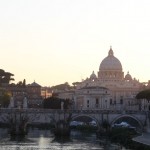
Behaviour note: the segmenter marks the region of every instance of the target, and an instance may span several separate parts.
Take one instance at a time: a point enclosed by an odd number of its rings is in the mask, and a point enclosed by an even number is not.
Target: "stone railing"
[[[123,112],[122,110],[103,110],[95,109],[91,110],[93,109],[85,110],[86,109],[78,110],[68,110],[52,109],[35,109],[29,108],[31,109],[27,108],[29,109],[21,109],[11,108],[13,109],[7,108],[1,108],[0,111],[0,113],[89,113],[87,114],[92,113],[100,113],[113,114],[117,113],[115,114],[122,114]],[[150,111],[146,111],[132,110],[125,110],[124,109],[124,113],[129,114],[143,114],[147,112],[148,112],[149,115],[148,115],[150,119]]]

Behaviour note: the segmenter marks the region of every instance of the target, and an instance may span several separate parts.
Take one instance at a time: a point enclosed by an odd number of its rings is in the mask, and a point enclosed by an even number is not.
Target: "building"
[[[29,106],[30,107],[40,107],[42,104],[43,99],[41,95],[41,88],[42,88],[39,84],[34,81],[33,83],[27,85],[28,102]]]
[[[110,109],[110,93],[109,89],[105,88],[106,87],[92,86],[88,86],[77,90],[76,91],[74,98],[75,102],[75,107],[79,109],[79,108],[82,109]]]
[[[34,81],[33,83],[27,85],[23,85],[21,81],[20,84],[16,84],[8,85],[4,87],[3,88],[7,90],[13,98],[14,100],[14,107],[17,108],[18,108],[18,106],[22,108],[23,106],[23,101],[25,97],[27,99],[28,107],[36,107],[34,108],[41,107],[42,105],[43,99],[41,93],[41,88],[42,88],[39,84]]]
[[[52,96],[52,89],[49,87],[42,87],[41,90],[41,95],[43,99],[47,98]]]
[[[138,101],[135,98],[136,94],[143,88],[144,84],[139,82],[137,79],[132,77],[129,72],[125,75],[124,74],[123,70],[122,65],[119,59],[114,56],[114,52],[113,51],[111,46],[108,52],[108,56],[107,56],[101,61],[97,75],[96,75],[94,71],[92,73],[89,78],[87,78],[84,80],[80,82],[76,82],[74,83],[75,87],[74,92],[72,95],[76,109],[81,109],[81,107],[84,109],[115,109],[119,110],[124,109],[139,109]],[[107,91],[109,93],[104,93]]]

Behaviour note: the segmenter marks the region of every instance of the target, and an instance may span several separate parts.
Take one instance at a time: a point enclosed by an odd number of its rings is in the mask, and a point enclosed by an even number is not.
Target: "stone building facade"
[[[68,97],[73,97],[72,99],[74,102],[74,108],[77,109],[89,109],[115,109],[119,110],[124,109],[134,110],[139,109],[139,105],[137,100],[135,98],[136,94],[140,91],[141,91],[144,85],[137,80],[137,79],[132,77],[129,73],[129,71],[125,76],[123,70],[122,65],[118,58],[115,57],[113,51],[111,46],[108,52],[108,56],[107,56],[101,61],[97,75],[93,71],[89,78],[87,78],[84,80],[80,82],[76,82],[74,91],[71,96]],[[66,93],[64,92],[59,94],[59,96],[64,98],[64,94],[66,98],[68,98]],[[109,93],[104,93],[107,91]]]

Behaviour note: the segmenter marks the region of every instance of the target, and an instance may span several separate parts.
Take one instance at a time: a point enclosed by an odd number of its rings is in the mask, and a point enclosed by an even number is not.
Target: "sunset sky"
[[[132,76],[141,81],[146,81],[150,80],[150,0],[0,0],[0,7],[0,68],[6,71],[14,74],[15,82],[16,83],[25,79],[27,83],[32,83],[34,80],[42,86],[50,86],[60,84],[66,82],[72,83],[90,76],[93,71],[98,72],[101,61],[108,55],[108,51],[111,45],[114,52],[114,54],[121,62],[125,74],[129,71]]]

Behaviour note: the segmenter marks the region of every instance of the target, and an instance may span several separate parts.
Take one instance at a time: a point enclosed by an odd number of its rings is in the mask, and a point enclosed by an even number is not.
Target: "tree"
[[[146,99],[149,103],[150,99],[150,89],[145,89],[147,90],[140,91],[136,96],[136,98],[138,99],[139,107],[140,111],[141,109],[141,101],[139,100],[144,99]],[[150,107],[149,105],[149,109],[150,111]]]
[[[15,75],[13,75],[13,74],[9,72],[5,72],[4,70],[0,69],[0,84],[10,84],[8,83],[12,80],[13,80],[15,79],[10,77]]]
[[[61,84],[54,86],[51,87],[52,90],[69,90],[73,88],[68,84],[68,82],[63,83],[65,84]]]
[[[146,89],[148,90],[144,90],[138,93],[136,96],[137,99],[145,99],[149,101],[150,101],[150,89]]]
[[[106,129],[104,130],[107,131],[110,129],[110,125],[108,121],[107,120],[103,120],[102,124],[102,128]]]
[[[8,107],[8,106],[10,102],[10,95],[6,90],[2,89],[0,89],[0,106],[3,107]]]
[[[23,85],[25,88],[26,84],[26,80],[24,78],[22,86]]]
[[[70,104],[69,101],[70,103],[69,99],[64,100],[66,99],[62,99],[54,97],[50,97],[45,99],[44,99],[43,103],[43,107],[45,108],[54,109],[61,109],[61,102],[64,102],[64,109],[68,109]]]
[[[73,84],[72,82],[73,86],[77,86],[80,82],[73,82]]]

